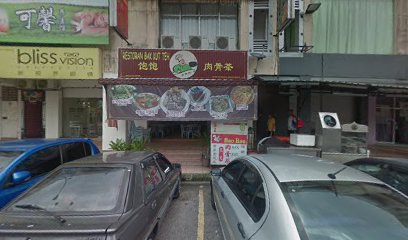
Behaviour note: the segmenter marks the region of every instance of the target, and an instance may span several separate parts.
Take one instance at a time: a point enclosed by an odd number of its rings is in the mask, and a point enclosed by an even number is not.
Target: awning
[[[335,84],[337,87],[341,87],[342,84],[345,87],[349,86],[364,87],[385,88],[404,89],[408,89],[408,79],[387,79],[365,78],[332,78],[334,77],[326,78],[315,77],[303,76],[271,76],[264,75],[260,76],[256,76],[255,78],[267,83],[289,85],[315,85],[326,84],[331,85]]]

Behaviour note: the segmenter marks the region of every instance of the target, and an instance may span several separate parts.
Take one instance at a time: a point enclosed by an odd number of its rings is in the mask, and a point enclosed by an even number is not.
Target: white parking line
[[[203,193],[202,186],[200,186],[199,195],[199,201],[198,216],[197,235],[197,240],[204,240],[204,202],[204,198]]]

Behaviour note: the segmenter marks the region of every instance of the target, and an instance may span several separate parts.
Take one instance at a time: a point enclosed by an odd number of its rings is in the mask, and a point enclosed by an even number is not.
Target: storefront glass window
[[[93,138],[97,137],[102,136],[102,99],[94,98],[64,98],[63,103],[63,137],[86,137]]]
[[[376,117],[376,131],[377,141],[382,142],[387,142],[404,144],[408,143],[408,98],[379,97],[377,100]]]

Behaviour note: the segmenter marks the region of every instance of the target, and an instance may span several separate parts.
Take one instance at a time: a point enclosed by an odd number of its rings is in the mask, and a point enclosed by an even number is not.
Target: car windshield
[[[7,167],[12,161],[20,155],[23,153],[20,151],[0,151],[0,171]]]
[[[115,167],[72,167],[68,168],[63,168],[51,175],[47,177],[45,181],[33,188],[25,195],[10,206],[7,210],[22,211],[28,211],[17,206],[33,205],[37,206],[51,212],[88,212],[111,211],[120,207],[121,197],[128,184],[128,173],[127,168]]]
[[[381,185],[359,182],[317,181],[315,182],[293,182],[283,184],[285,189],[286,197],[295,220],[302,239],[315,240],[382,240],[386,239],[401,240],[406,240],[408,235],[408,199],[385,186]]]

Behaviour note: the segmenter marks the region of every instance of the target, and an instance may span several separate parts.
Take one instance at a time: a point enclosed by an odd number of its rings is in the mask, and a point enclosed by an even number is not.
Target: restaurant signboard
[[[246,122],[212,122],[211,127],[211,165],[225,165],[240,156],[244,156],[247,154],[248,134],[248,126]]]
[[[119,50],[119,77],[124,78],[138,78],[161,79],[204,79],[208,80],[221,79],[228,79],[247,80],[247,51],[226,51],[204,50],[184,50],[162,49],[139,49],[123,48]]]

